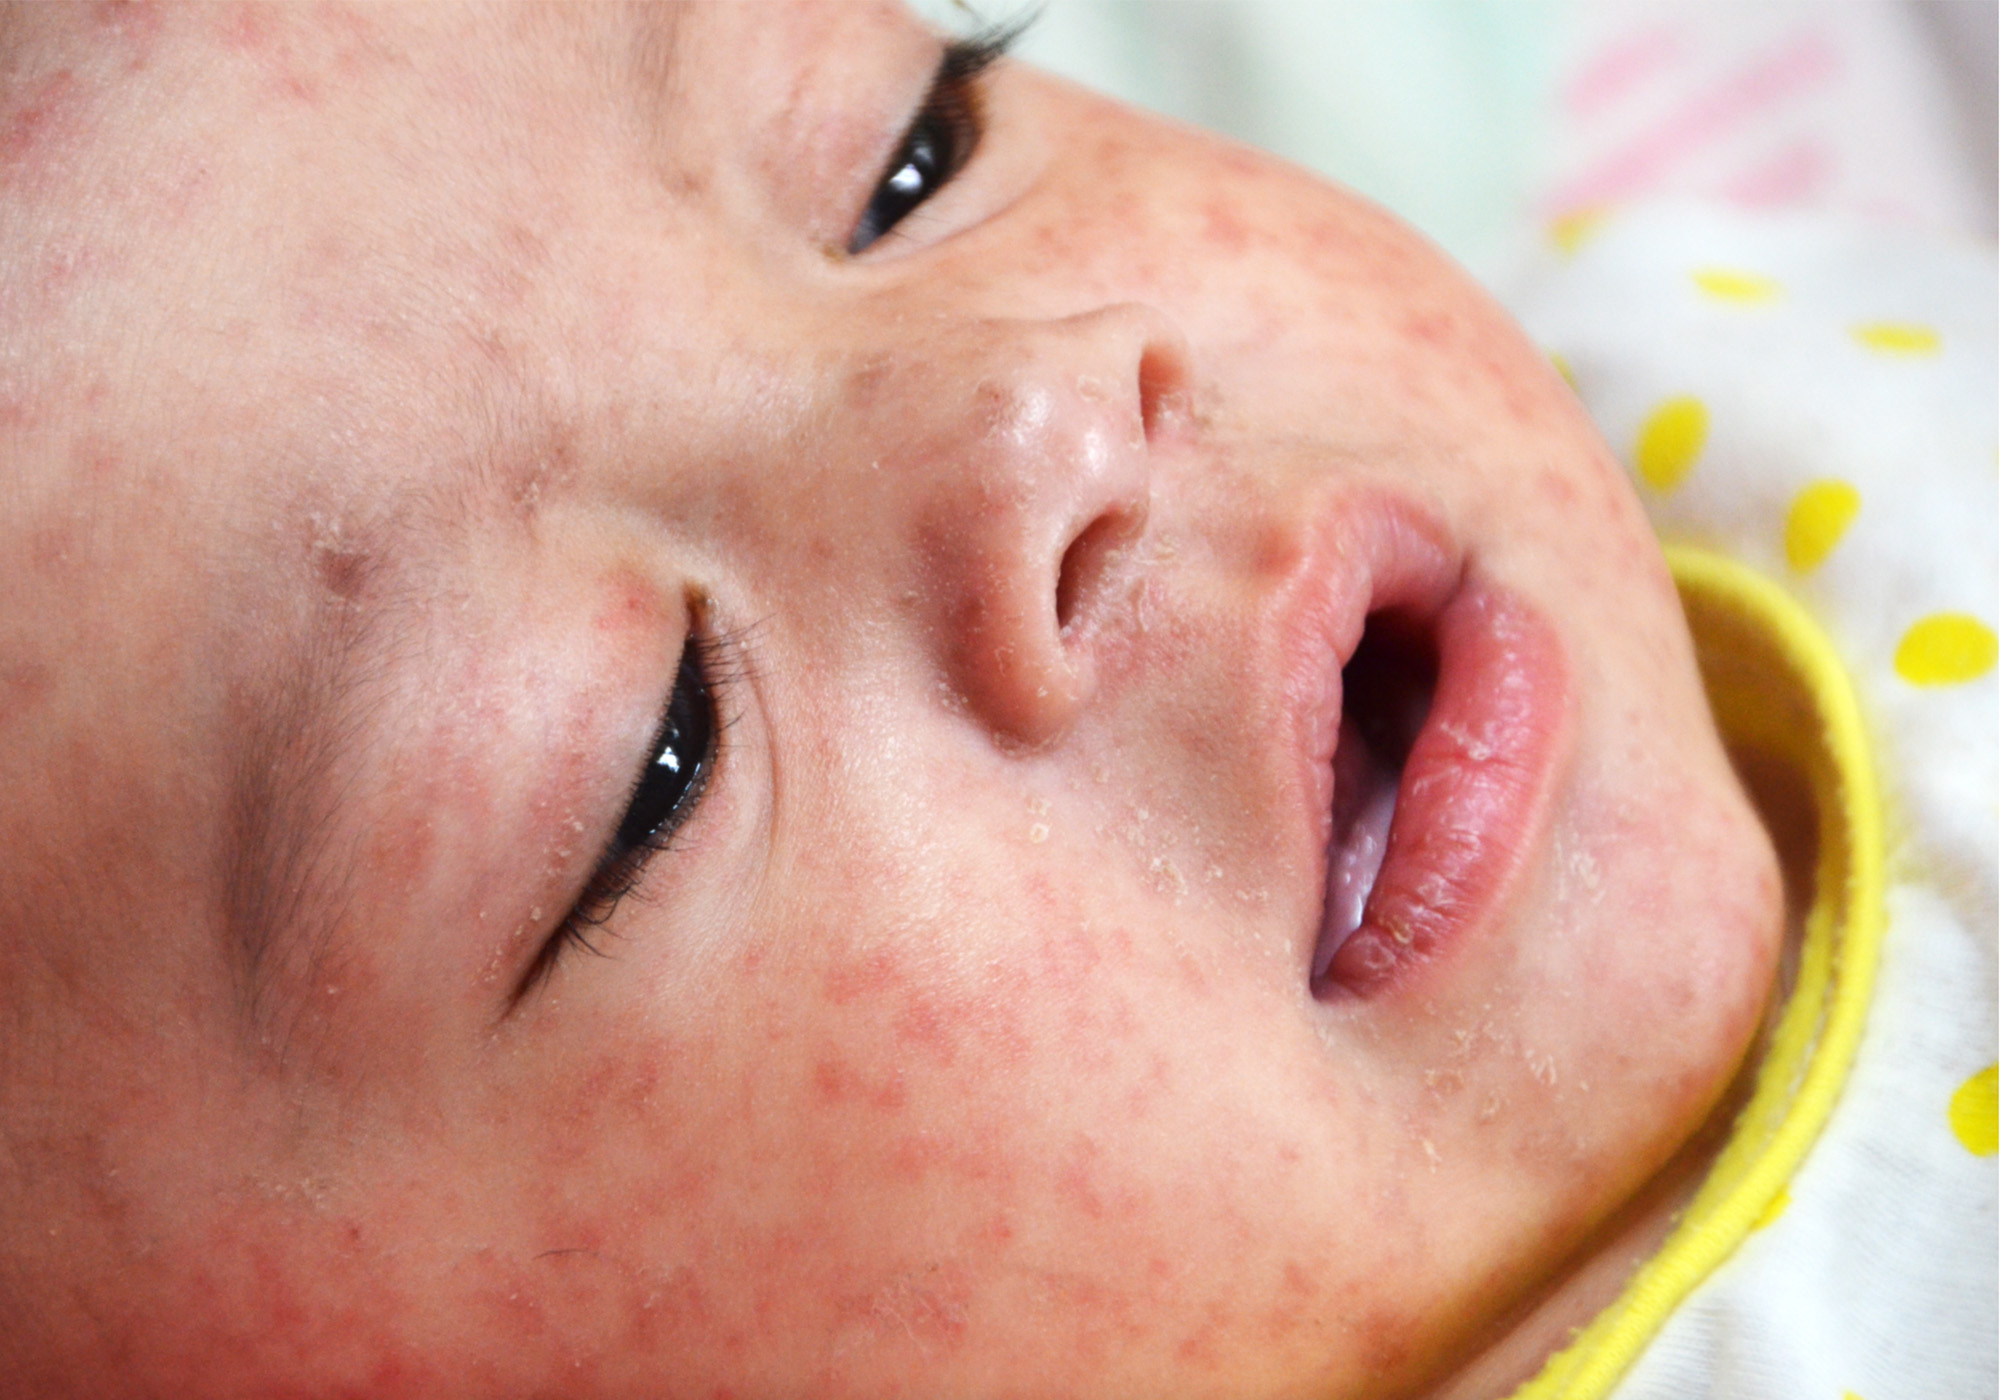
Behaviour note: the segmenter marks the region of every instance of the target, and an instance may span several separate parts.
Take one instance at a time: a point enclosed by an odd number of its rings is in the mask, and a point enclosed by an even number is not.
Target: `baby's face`
[[[975,80],[896,9],[42,11],[11,21],[0,133],[0,512],[0,893],[0,1360],[33,1392],[266,1393],[703,1396],[1362,1394],[1425,1385],[1465,1364],[1578,1271],[1710,1113],[1754,1032],[1771,977],[1779,898],[1767,848],[1712,734],[1669,583],[1612,460],[1534,349],[1434,251],[1374,209],[1293,169],[1004,65]]]

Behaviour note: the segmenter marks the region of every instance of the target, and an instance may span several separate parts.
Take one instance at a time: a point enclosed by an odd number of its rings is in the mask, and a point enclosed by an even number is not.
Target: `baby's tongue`
[[[1342,944],[1361,924],[1365,905],[1383,861],[1395,808],[1399,773],[1377,755],[1350,714],[1344,715],[1334,759],[1334,791],[1326,895],[1323,923],[1314,955],[1313,980],[1320,981]]]

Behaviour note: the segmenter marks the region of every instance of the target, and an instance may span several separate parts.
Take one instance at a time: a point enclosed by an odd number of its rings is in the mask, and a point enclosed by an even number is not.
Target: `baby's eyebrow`
[[[263,577],[288,580],[296,620],[279,628],[269,659],[239,682],[233,708],[221,847],[222,953],[236,989],[239,1024],[261,1056],[286,1060],[311,988],[339,985],[349,940],[366,936],[353,919],[363,873],[364,832],[345,817],[375,737],[384,732],[392,678],[407,671],[424,627],[419,620],[466,533],[492,527],[518,531],[578,484],[562,465],[573,450],[573,425],[526,385],[487,377],[472,386],[478,401],[449,465],[436,464],[413,480],[363,491],[345,503],[304,494],[283,509],[288,523],[274,535],[295,542],[287,557],[269,561]],[[269,618],[269,605],[244,610],[251,619]],[[246,653],[269,638],[240,639]]]
[[[675,96],[676,59],[683,8],[681,4],[654,4],[635,5],[630,12],[632,19],[631,41],[626,56],[629,78],[647,114],[648,125],[656,131],[664,128],[665,110]]]
[[[339,818],[358,770],[376,704],[384,638],[395,606],[379,586],[381,542],[316,556],[314,598],[306,621],[263,674],[243,686],[242,725],[232,749],[223,845],[224,954],[236,984],[243,1026],[265,1050],[286,1056],[302,992],[324,981],[340,956],[339,939],[354,897],[358,838]]]
[[[634,23],[631,53],[635,75],[648,86],[665,91],[672,76],[675,52],[683,7],[678,4],[647,3],[634,6],[631,12]]]
[[[236,988],[240,1024],[262,1056],[285,1060],[311,989],[342,984],[341,965],[368,931],[355,925],[367,833],[345,817],[374,740],[386,731],[393,679],[410,671],[426,627],[421,620],[455,570],[462,541],[490,529],[532,535],[532,521],[580,488],[581,478],[568,468],[578,449],[576,419],[529,381],[488,371],[464,387],[474,407],[461,413],[453,446],[420,471],[362,483],[329,499],[310,484],[279,511],[286,522],[272,536],[292,542],[261,576],[286,581],[294,616],[263,663],[240,683],[230,747],[221,886],[223,953]],[[269,604],[244,610],[251,619],[269,617]]]

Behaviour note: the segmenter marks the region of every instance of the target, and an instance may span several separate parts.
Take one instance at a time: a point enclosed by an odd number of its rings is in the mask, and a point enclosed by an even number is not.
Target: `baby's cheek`
[[[769,1393],[808,1378],[823,1392],[871,1392],[924,1377],[976,1376],[1032,1352],[1045,1379],[1129,1364],[1134,1352],[1168,1357],[1193,1340],[1221,1365],[1254,1326],[1266,1347],[1274,1297],[1309,1276],[1274,1259],[1258,1196],[1286,1171],[1267,1102],[1225,1103],[1216,1084],[1252,1082],[1223,1046],[1242,1009],[1189,993],[1181,967],[1158,954],[1167,937],[1080,902],[1064,877],[1028,878],[976,928],[953,920],[799,921],[775,947],[739,956],[667,1030],[642,1009],[600,1025],[597,1039],[469,1160],[492,1161],[516,1137],[504,1209],[479,1217],[493,1246],[474,1303],[496,1337],[520,1334],[523,1299],[535,1300],[545,1327],[613,1367],[665,1361],[681,1380]],[[1246,1248],[1256,1265],[1233,1301],[1219,1298]]]
[[[1570,851],[1558,877],[1567,883],[1578,924],[1596,923],[1597,936],[1579,935],[1569,953],[1573,1008],[1588,1008],[1568,1036],[1578,1075],[1592,1075],[1606,1090],[1588,1117],[1594,1129],[1637,1160],[1691,1132],[1728,1083],[1756,1031],[1770,992],[1782,915],[1781,892],[1768,840],[1723,774],[1720,781],[1670,780],[1645,793],[1582,803],[1560,840]]]

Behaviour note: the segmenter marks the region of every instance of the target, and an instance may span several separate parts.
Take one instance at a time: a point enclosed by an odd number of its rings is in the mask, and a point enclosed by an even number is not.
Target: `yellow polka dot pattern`
[[[1972,616],[1954,612],[1940,612],[1922,618],[1909,628],[1898,645],[1894,659],[1896,673],[1912,685],[1932,687],[1966,683],[1990,672],[2000,657],[2000,640],[1989,625]]]
[[[1548,225],[1548,234],[1551,241],[1565,255],[1574,255],[1603,224],[1610,211],[1600,206],[1592,206],[1557,217]]]
[[[1852,336],[1862,347],[1881,354],[1896,356],[1925,356],[1940,353],[1942,342],[1939,333],[1931,327],[1910,323],[1875,322],[1856,325],[1851,330]]]
[[[1691,278],[1698,289],[1709,296],[1724,301],[1741,304],[1769,303],[1778,299],[1783,291],[1779,283],[1770,278],[1751,273],[1724,268],[1705,268],[1694,271]]]
[[[1869,574],[1890,554],[1892,570],[1912,562],[1902,474],[1929,469],[1925,461],[1880,461],[1874,442],[1840,428],[1846,408],[1877,409],[1872,395],[1834,404],[1811,454],[1797,452],[1770,400],[1757,399],[1739,421],[1738,405],[1759,388],[1761,360],[1797,329],[1818,343],[1812,378],[1777,382],[1779,391],[1837,396],[1874,382],[1885,395],[1965,394],[1956,377],[1963,359],[1990,349],[1921,285],[1912,304],[1876,305],[1885,319],[1821,319],[1817,275],[1808,263],[1774,262],[1785,280],[1766,275],[1755,261],[1653,265],[1674,320],[1656,328],[1660,345],[1630,343],[1647,323],[1618,309],[1601,325],[1599,284],[1579,278],[1581,296],[1565,310],[1582,317],[1583,336],[1626,336],[1588,354],[1582,401],[1612,424],[1650,512],[1668,539],[1719,539],[1768,570],[1774,548],[1781,548],[1789,579],[1762,578],[1774,597],[1861,614],[1842,658],[1827,649],[1812,674],[1838,689],[1852,667],[1875,684],[1944,690],[1894,706],[1893,721],[1951,734],[1964,705],[1987,698],[1984,691],[1949,692],[2000,671],[2000,619],[1980,592],[1964,588],[1949,569],[1904,569],[1871,588]],[[1754,1194],[1732,1177],[1731,1215],[1685,1219],[1616,1306],[1598,1318],[1512,1400],[1600,1400],[1690,1289],[1750,1232],[1772,1260],[1827,1226],[1816,1210],[1791,1219],[1789,1180],[1855,1051],[1886,911],[1881,905],[1880,806],[1862,792],[1869,772],[1858,712],[1835,745],[1840,782],[1829,785],[1856,834],[1852,860],[1872,852],[1869,878],[1824,864],[1848,899],[1848,914],[1829,924],[1838,954],[1819,964],[1842,1023],[1813,1047],[1815,1126],[1785,1144],[1784,1161],[1739,1130],[1731,1145],[1758,1175]],[[2000,1063],[1969,1073],[1990,1053],[1983,1042],[1961,1054],[1955,1091],[1949,1077],[1912,1097],[1933,1149],[1956,1154],[1941,1133],[1960,1145],[1959,1173],[1987,1173],[2000,1150]],[[1585,253],[1579,271],[1619,270],[1628,218],[1586,209],[1548,226],[1549,241],[1569,255],[1598,238],[1615,247],[1608,262]],[[1687,600],[1696,548],[1669,544],[1669,555]],[[1931,520],[1914,556],[1955,545]],[[1585,338],[1548,352],[1559,372],[1577,388],[1562,351],[1584,353]],[[1860,1392],[1827,1390],[1818,1400],[1864,1400]],[[1828,475],[1815,478],[1795,468],[1809,462]],[[1725,1224],[1735,1234],[1708,1253]],[[1801,415],[1801,424],[1819,432],[1821,420]],[[1620,355],[1640,351],[1629,372]],[[1960,454],[1956,440],[1937,451]]]
[[[1700,399],[1685,395],[1668,400],[1657,406],[1641,426],[1635,456],[1640,477],[1657,491],[1668,492],[1676,488],[1691,470],[1706,444],[1709,427],[1709,411]]]
[[[1953,1095],[1949,1107],[1949,1120],[1953,1133],[1968,1152],[1979,1157],[1993,1157],[2000,1148],[2000,1065],[1990,1065],[1965,1081]]]
[[[1808,485],[1796,496],[1788,514],[1785,532],[1785,551],[1788,562],[1796,572],[1810,572],[1821,564],[1838,544],[1859,512],[1861,504],[1860,492],[1848,482],[1837,480],[1821,480]]]

